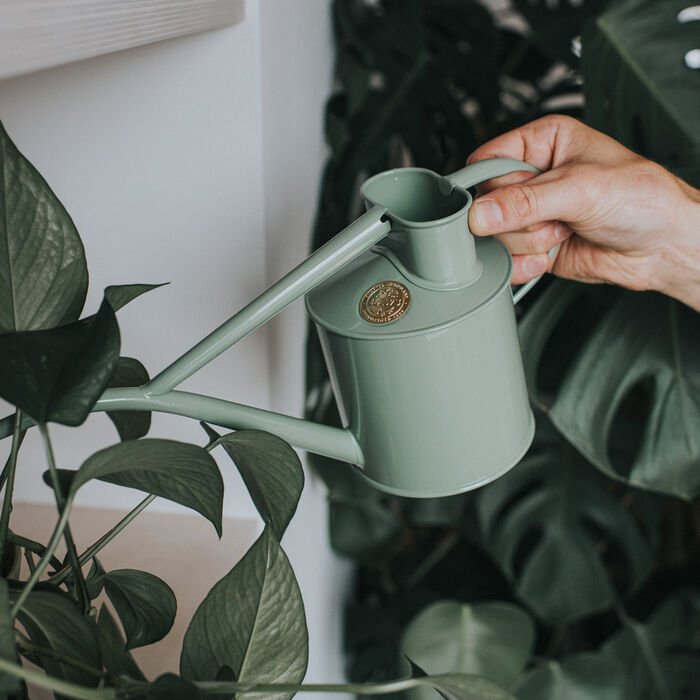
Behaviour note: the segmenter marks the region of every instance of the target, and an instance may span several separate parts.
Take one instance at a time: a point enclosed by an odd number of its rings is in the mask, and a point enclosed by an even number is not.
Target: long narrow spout
[[[93,410],[99,411],[136,410],[164,412],[193,418],[231,429],[255,429],[273,433],[296,447],[321,455],[362,467],[364,460],[359,445],[349,430],[322,425],[297,418],[220,399],[182,391],[171,391],[162,395],[145,395],[140,388],[119,388],[106,391]]]

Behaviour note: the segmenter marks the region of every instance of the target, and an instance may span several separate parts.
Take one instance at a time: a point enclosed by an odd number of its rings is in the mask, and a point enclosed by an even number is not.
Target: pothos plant
[[[522,304],[521,344],[538,426],[533,449],[512,472],[474,493],[444,499],[417,501],[383,496],[321,457],[312,461],[329,485],[331,539],[336,551],[356,562],[355,585],[346,610],[348,672],[355,681],[392,677],[404,653],[428,672],[462,671],[484,675],[524,700],[668,700],[697,697],[700,690],[698,628],[700,621],[700,354],[700,314],[662,296],[559,281],[546,281]],[[359,182],[378,171],[411,164],[444,173],[456,170],[477,144],[553,110],[582,118],[700,186],[700,113],[697,108],[700,74],[684,66],[684,56],[697,47],[697,22],[681,0],[512,0],[490,11],[491,4],[466,0],[335,0],[336,85],[326,107],[326,131],[330,152],[322,180],[313,244],[318,246],[357,215]],[[308,355],[309,415],[335,425],[339,420],[314,334],[309,334]],[[420,697],[438,697],[421,689]]]
[[[150,413],[117,411],[109,413],[121,440],[89,456],[78,469],[66,469],[74,457],[54,452],[50,425],[81,426],[108,387],[141,386],[149,375],[138,360],[120,356],[120,335],[116,314],[129,302],[158,285],[137,284],[107,287],[98,312],[80,319],[89,280],[82,242],[69,215],[37,170],[25,159],[0,124],[0,396],[15,407],[14,414],[0,422],[0,433],[8,439],[8,457],[0,478],[3,491],[0,518],[0,698],[27,698],[27,686],[51,689],[57,697],[102,700],[132,698],[196,700],[207,697],[292,697],[298,690],[376,694],[421,687],[435,688],[443,697],[458,700],[506,700],[511,696],[488,680],[464,674],[427,675],[407,662],[403,678],[385,685],[302,685],[309,653],[303,597],[280,541],[297,507],[305,480],[300,461],[290,446],[274,435],[250,429],[221,435],[205,423],[202,446],[148,436]],[[153,680],[145,678],[130,651],[160,641],[172,627],[177,603],[171,588],[154,574],[133,569],[104,570],[99,553],[156,498],[166,499],[195,511],[210,522],[216,535],[222,532],[223,481],[212,452],[224,450],[234,462],[265,525],[261,535],[229,573],[214,584],[190,622],[183,641],[179,674],[166,673]],[[46,462],[44,480],[55,496],[56,522],[48,543],[33,541],[14,528],[11,515],[16,474],[22,467],[21,443],[29,430],[38,430],[44,445]],[[81,489],[93,479],[142,491],[146,498],[105,533],[95,533],[93,544],[80,552],[71,532],[71,511]],[[65,558],[56,556],[60,542],[65,544]],[[30,660],[39,670],[22,664]]]

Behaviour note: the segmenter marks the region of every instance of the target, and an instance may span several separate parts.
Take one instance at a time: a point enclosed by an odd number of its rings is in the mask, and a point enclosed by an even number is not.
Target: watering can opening
[[[380,173],[367,180],[362,187],[361,193],[365,200],[373,205],[379,205],[385,208],[390,219],[408,226],[423,228],[421,224],[430,226],[465,215],[471,201],[471,196],[464,190],[455,187],[451,182],[429,170],[420,168],[401,168]]]

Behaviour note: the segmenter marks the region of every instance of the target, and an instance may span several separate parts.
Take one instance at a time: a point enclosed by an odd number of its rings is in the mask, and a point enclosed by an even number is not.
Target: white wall
[[[139,357],[154,374],[306,255],[323,156],[322,106],[330,87],[332,53],[327,0],[247,0],[245,21],[235,26],[103,57],[0,82],[0,118],[15,142],[44,175],[73,216],[84,241],[92,276],[87,310],[96,309],[104,287],[114,283],[171,281],[171,285],[148,294],[120,312],[124,353]],[[258,330],[183,386],[257,406],[300,413],[303,397],[303,311],[298,303],[270,327]],[[339,650],[340,599],[346,574],[328,552],[323,488],[311,477],[299,513],[285,540],[307,603],[312,644],[309,680],[340,679],[342,674]],[[89,418],[86,439],[72,431],[53,427],[61,466],[74,467],[93,450],[116,441],[116,433],[103,415]],[[29,501],[51,501],[51,493],[38,479],[45,461],[37,443],[23,448],[23,465],[17,481],[17,496]],[[190,420],[157,415],[151,434],[202,442],[201,430]],[[83,504],[126,508],[140,497],[97,483],[85,489]],[[232,469],[222,462],[228,475],[225,513],[230,517],[253,517],[255,513]],[[170,508],[158,501],[151,507]]]

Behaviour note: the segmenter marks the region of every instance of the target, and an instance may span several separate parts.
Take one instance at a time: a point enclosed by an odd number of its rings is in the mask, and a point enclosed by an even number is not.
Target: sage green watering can
[[[538,171],[524,163],[505,158],[479,162],[444,178],[421,168],[404,168],[381,173],[369,179],[361,189],[368,211],[142,388],[109,389],[97,405],[100,410],[156,410],[186,415],[231,428],[268,429],[296,446],[352,464],[359,475],[384,492],[411,497],[447,496],[476,488],[498,477],[517,463],[529,447],[534,430],[521,359],[510,285],[512,262],[507,250],[495,239],[475,239],[468,230],[467,215],[473,199],[467,189],[485,180],[519,170]],[[335,396],[346,428],[339,429],[175,389],[178,384],[302,295],[319,333]]]

